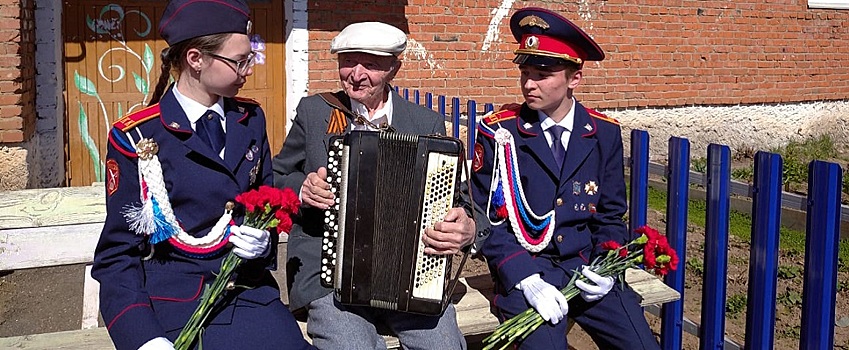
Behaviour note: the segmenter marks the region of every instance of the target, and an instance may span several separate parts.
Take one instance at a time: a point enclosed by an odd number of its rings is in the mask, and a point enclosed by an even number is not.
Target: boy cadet
[[[604,52],[585,32],[559,14],[540,8],[524,8],[516,12],[510,19],[511,30],[519,45],[513,62],[518,64],[521,88],[525,102],[521,105],[511,105],[483,119],[479,126],[473,166],[474,200],[487,211],[492,226],[490,236],[481,248],[496,282],[494,304],[502,321],[532,307],[547,321],[518,345],[523,349],[567,349],[567,322],[560,322],[568,315],[590,334],[601,349],[660,349],[644,318],[637,295],[610,277],[602,277],[585,267],[596,256],[603,253],[600,243],[611,240],[624,243],[632,239],[622,218],[627,208],[623,169],[623,149],[619,125],[616,121],[581,105],[572,94],[582,80],[584,61],[602,61]],[[576,270],[595,283],[577,283],[582,295],[567,302],[559,290],[565,287]]]

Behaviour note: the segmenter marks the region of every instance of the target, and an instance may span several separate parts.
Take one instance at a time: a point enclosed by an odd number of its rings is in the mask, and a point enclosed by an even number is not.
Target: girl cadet
[[[214,279],[222,260],[231,249],[246,261],[236,273],[235,286],[209,318],[202,339],[203,349],[299,349],[308,347],[294,318],[280,300],[279,287],[268,270],[276,267],[276,238],[267,231],[237,226],[243,218],[224,209],[240,193],[272,182],[264,111],[255,101],[234,97],[251,74],[255,56],[248,37],[251,25],[248,7],[244,0],[172,0],[162,14],[159,32],[170,47],[162,51],[162,72],[150,105],[115,122],[108,138],[106,199],[107,217],[96,251],[92,275],[101,283],[100,300],[103,319],[117,349],[173,349],[172,343],[195,310],[205,285]],[[177,82],[166,89],[171,72]]]

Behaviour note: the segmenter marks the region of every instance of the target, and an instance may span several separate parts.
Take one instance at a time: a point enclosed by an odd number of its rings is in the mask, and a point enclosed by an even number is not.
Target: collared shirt
[[[539,119],[541,120],[540,127],[545,131],[544,134],[550,147],[552,144],[552,137],[548,129],[555,124],[560,126],[565,129],[561,136],[561,142],[565,151],[567,151],[570,136],[573,129],[575,110],[576,101],[573,96],[571,107],[564,118],[558,123],[556,123],[546,114],[542,111],[538,111]]]
[[[224,102],[223,97],[219,96],[218,102],[209,107],[208,107],[180,93],[175,84],[173,90],[176,99],[191,123],[193,130],[196,130],[196,124],[199,119],[207,114],[207,111],[212,110],[219,114],[221,116],[220,121],[221,125],[226,134],[226,123],[224,117],[225,113],[223,108]],[[224,152],[225,152],[223,148],[219,155],[223,160]]]
[[[351,99],[351,109],[355,114],[364,116],[368,120],[376,125],[380,126],[380,123],[373,123],[377,119],[385,116],[387,124],[392,125],[392,114],[393,110],[392,97],[390,92],[387,98],[383,105],[383,107],[375,111],[374,116],[370,117],[368,111],[365,105],[355,100]]]

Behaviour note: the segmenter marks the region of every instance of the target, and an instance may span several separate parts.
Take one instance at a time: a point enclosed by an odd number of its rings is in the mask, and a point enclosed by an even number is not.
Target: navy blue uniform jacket
[[[225,204],[242,192],[272,183],[271,163],[264,112],[255,101],[225,98],[226,136],[224,161],[194,133],[190,122],[169,88],[158,104],[133,113],[115,123],[109,137],[107,157],[107,218],[96,250],[92,274],[100,283],[100,301],[102,316],[117,349],[135,349],[154,337],[167,337],[173,341],[196,307],[205,283],[211,283],[230,247],[224,246],[210,257],[200,258],[178,253],[166,240],[151,248],[147,236],[138,235],[129,228],[122,211],[127,207],[141,203],[137,156],[128,145],[142,137],[153,139],[159,145],[158,158],[161,163],[164,181],[175,215],[186,232],[197,237],[207,233],[223,213]],[[297,336],[290,344],[306,344],[293,319],[279,300],[279,288],[267,268],[274,268],[276,253],[276,239],[271,242],[270,258],[247,261],[240,269],[237,284],[256,286],[252,289],[235,289],[236,297],[226,303],[226,307],[213,318],[204,336],[204,348],[269,348],[255,345],[271,345],[283,335],[270,334],[264,339],[251,334],[250,328],[274,329],[282,325],[281,316],[272,313],[266,306],[278,304],[274,312],[285,311],[297,334],[289,333],[284,336]],[[270,323],[259,327],[243,320],[246,312],[256,321]],[[242,218],[234,214],[235,222],[240,223]],[[267,314],[267,321],[260,318]]]
[[[547,246],[537,253],[530,252],[520,245],[508,220],[492,226],[490,235],[481,248],[496,282],[496,306],[503,307],[508,303],[515,304],[508,308],[525,309],[527,305],[519,292],[511,298],[505,298],[518,282],[535,273],[541,273],[544,280],[560,288],[564,287],[574,269],[589,261],[600,252],[600,244],[608,239],[623,243],[629,238],[623,216],[626,211],[626,197],[623,169],[623,149],[619,125],[615,121],[576,103],[574,121],[562,171],[557,165],[541,128],[538,113],[524,105],[514,105],[482,120],[479,126],[473,166],[473,197],[480,207],[486,209],[491,196],[491,184],[496,145],[492,131],[502,128],[512,133],[521,183],[528,206],[536,215],[543,215],[553,210],[555,214],[553,235]],[[495,207],[488,212],[491,221],[497,222]]]

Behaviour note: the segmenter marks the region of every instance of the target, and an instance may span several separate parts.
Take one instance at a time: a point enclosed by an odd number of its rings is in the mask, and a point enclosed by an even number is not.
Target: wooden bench
[[[0,193],[0,271],[16,270],[67,265],[86,264],[85,275],[81,277],[84,281],[83,313],[79,330],[37,334],[0,338],[0,348],[53,349],[114,349],[105,328],[98,325],[98,303],[99,285],[90,275],[90,265],[93,259],[93,252],[105,219],[104,191],[101,183],[88,187],[62,188],[16,191]],[[493,283],[488,274],[461,279],[451,300],[457,311],[458,325],[465,336],[474,337],[490,333],[499,322],[490,310]],[[626,274],[626,281],[643,299],[643,305],[655,305],[679,299],[680,295],[653,276],[642,270],[629,270]],[[397,339],[391,336],[385,336],[389,348],[399,348]],[[306,334],[304,323],[300,323],[302,331]],[[286,249],[284,241],[279,249]]]

